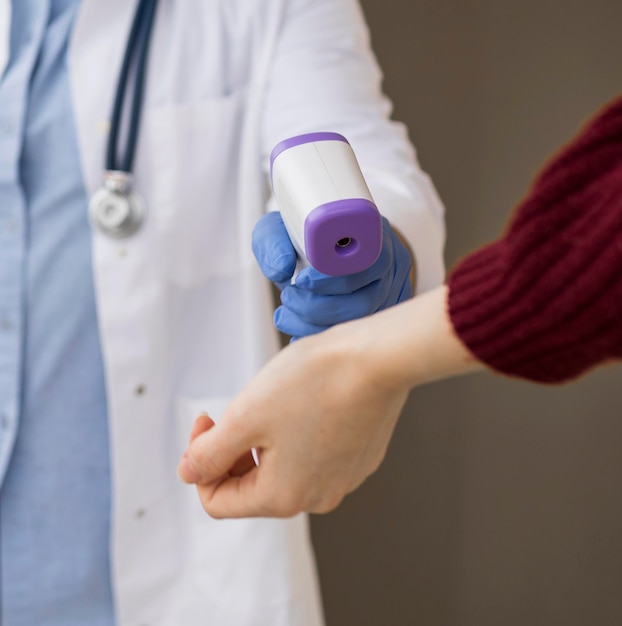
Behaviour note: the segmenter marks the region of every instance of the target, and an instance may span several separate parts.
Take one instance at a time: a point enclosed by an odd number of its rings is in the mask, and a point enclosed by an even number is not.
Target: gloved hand
[[[410,279],[412,260],[409,252],[392,229],[387,219],[383,217],[383,237],[381,253],[375,263],[365,271],[355,274],[336,277],[326,275],[311,267],[304,268],[297,276],[294,285],[290,284],[296,267],[296,253],[288,235],[279,212],[272,212],[263,216],[255,226],[252,239],[253,252],[264,275],[281,289],[281,305],[274,313],[274,323],[279,330],[295,339],[322,331],[336,324],[359,318],[389,307],[412,297],[413,291]]]

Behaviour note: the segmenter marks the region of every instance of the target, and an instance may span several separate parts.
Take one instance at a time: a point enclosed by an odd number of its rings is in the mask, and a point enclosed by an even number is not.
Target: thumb
[[[243,465],[246,471],[255,464],[247,462],[251,448],[256,444],[255,433],[248,428],[241,427],[239,421],[232,427],[232,421],[227,419],[226,413],[218,424],[196,435],[180,462],[178,469],[178,473],[181,479],[188,483],[201,484],[213,482],[229,475],[244,473],[240,469]]]
[[[201,413],[196,419],[193,426],[190,436],[189,440],[189,444],[198,436],[202,433],[207,431],[215,425],[215,422],[211,419],[207,413]]]
[[[277,283],[288,281],[292,277],[296,267],[296,253],[288,235],[280,213],[275,211],[262,216],[255,226],[252,236],[252,249],[263,274],[270,280]]]

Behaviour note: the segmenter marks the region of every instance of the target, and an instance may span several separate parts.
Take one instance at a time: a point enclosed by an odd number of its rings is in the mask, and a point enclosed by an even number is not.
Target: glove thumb
[[[287,283],[293,275],[296,267],[296,253],[288,235],[280,213],[276,212],[270,212],[260,218],[253,231],[252,238],[252,246],[253,252],[263,274],[270,280],[276,283]]]

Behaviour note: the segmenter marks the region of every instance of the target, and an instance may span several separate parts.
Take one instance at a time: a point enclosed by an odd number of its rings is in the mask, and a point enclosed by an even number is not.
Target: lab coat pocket
[[[238,241],[238,171],[241,129],[244,107],[244,94],[240,92],[232,95],[202,101],[167,105],[146,111],[144,120],[145,146],[149,150],[150,180],[145,186],[153,217],[154,267],[163,277],[183,287],[193,287],[206,281],[212,275],[235,274],[239,266]]]
[[[256,622],[257,610],[282,611],[287,604],[296,603],[305,586],[300,582],[308,577],[306,571],[309,567],[310,557],[306,526],[300,519],[288,520],[260,519],[232,520],[214,520],[205,513],[194,490],[189,490],[183,513],[186,517],[185,549],[189,584],[197,587],[194,598],[205,611],[219,609],[226,624],[265,623],[261,621]],[[218,423],[232,398],[222,397],[199,399],[182,397],[177,400],[176,408],[178,428],[185,447],[195,419],[200,413],[206,412]],[[266,624],[277,623],[266,614]]]

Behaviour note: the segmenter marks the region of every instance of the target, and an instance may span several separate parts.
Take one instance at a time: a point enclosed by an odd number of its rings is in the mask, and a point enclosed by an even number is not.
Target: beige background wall
[[[622,625],[622,367],[596,372],[572,387],[548,389],[486,375],[434,385],[413,392],[383,468],[331,515],[312,520],[329,626],[477,626]],[[578,129],[578,125],[600,105],[622,91],[622,0],[363,0],[375,48],[385,72],[387,91],[396,104],[396,117],[407,123],[424,167],[433,177],[446,204],[449,237],[446,256],[449,267],[463,254],[497,235],[543,160]]]

